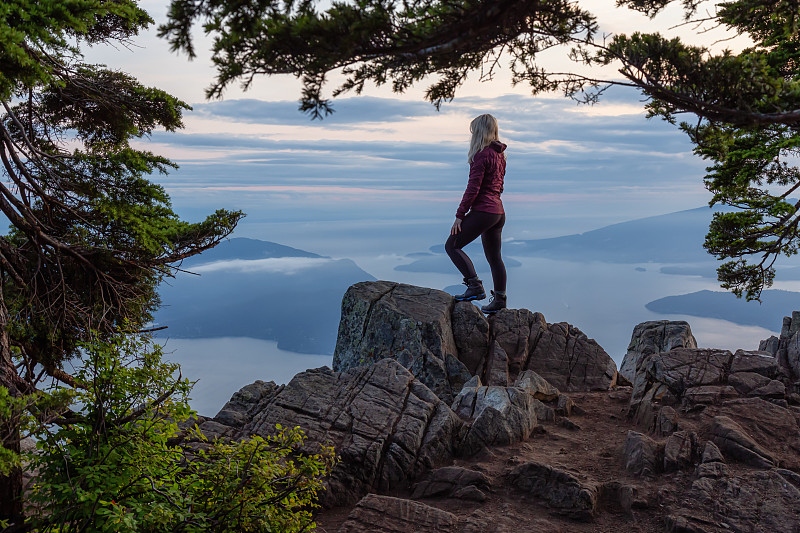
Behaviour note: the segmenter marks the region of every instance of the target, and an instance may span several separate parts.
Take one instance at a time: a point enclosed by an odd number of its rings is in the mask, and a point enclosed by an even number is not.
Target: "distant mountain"
[[[651,311],[662,314],[676,314],[721,319],[742,325],[754,325],[773,330],[781,324],[784,316],[790,316],[792,311],[800,310],[800,293],[780,290],[766,290],[762,292],[762,303],[752,302],[737,298],[732,293],[705,290],[682,295],[665,297],[648,303],[645,307]]]
[[[239,336],[277,341],[280,349],[304,353],[332,354],[336,342],[342,295],[355,282],[376,279],[348,259],[336,260],[274,243],[252,239],[231,239],[204,253],[183,268],[199,275],[180,273],[160,287],[162,306],[155,315],[155,324],[169,326],[162,336],[182,338],[201,338]]]
[[[183,267],[219,261],[236,259],[241,260],[252,260],[285,257],[309,257],[320,258],[320,255],[272,242],[248,238],[232,238],[221,243],[217,246],[202,253],[186,259],[183,263]]]
[[[693,209],[619,223],[583,233],[547,239],[512,241],[503,245],[508,253],[515,256],[534,256],[577,261],[600,261],[612,263],[686,263],[708,261],[709,256],[702,246],[714,210],[708,207]]]

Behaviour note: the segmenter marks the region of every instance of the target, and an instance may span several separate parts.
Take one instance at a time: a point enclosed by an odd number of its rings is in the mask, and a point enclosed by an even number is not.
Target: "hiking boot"
[[[486,295],[481,280],[476,276],[469,279],[465,278],[463,283],[468,287],[464,294],[454,296],[455,301],[469,301],[485,299]]]
[[[507,301],[507,297],[505,293],[497,293],[493,290],[491,291],[492,297],[490,303],[480,308],[486,314],[492,314],[497,312],[502,309],[506,308]]]

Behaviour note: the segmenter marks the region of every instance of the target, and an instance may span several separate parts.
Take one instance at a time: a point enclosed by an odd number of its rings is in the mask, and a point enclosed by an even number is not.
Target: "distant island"
[[[637,263],[687,263],[708,262],[710,257],[702,246],[714,211],[709,206],[619,223],[583,233],[544,239],[511,241],[503,246],[507,254],[518,256],[532,256],[575,261],[597,261],[626,264]]]
[[[342,293],[355,282],[376,280],[349,259],[338,260],[271,242],[253,239],[233,238],[183,263],[177,277],[160,285],[161,308],[154,315],[156,325],[169,327],[160,335],[178,338],[245,337],[277,341],[279,349],[303,353],[332,355],[336,340]]]
[[[771,330],[780,325],[783,317],[797,309],[800,302],[800,293],[780,290],[765,290],[762,294],[762,303],[745,301],[728,292],[704,290],[682,295],[665,297],[650,302],[645,306],[648,310],[662,314],[670,314],[685,315],[726,320],[741,325],[749,325],[758,326]]]

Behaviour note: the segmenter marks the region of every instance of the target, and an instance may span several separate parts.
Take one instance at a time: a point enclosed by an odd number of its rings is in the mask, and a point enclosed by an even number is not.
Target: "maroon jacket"
[[[505,214],[500,196],[503,191],[503,183],[506,166],[506,160],[502,153],[506,149],[506,145],[498,141],[494,141],[489,145],[474,155],[470,168],[468,184],[456,214],[456,218],[463,219],[469,210],[486,212],[496,214]]]

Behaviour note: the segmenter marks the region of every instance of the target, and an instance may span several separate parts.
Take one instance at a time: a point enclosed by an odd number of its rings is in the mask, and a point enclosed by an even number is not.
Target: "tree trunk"
[[[14,468],[8,477],[0,475],[0,520],[8,520],[10,524],[9,531],[21,529],[24,521],[22,496],[23,490],[22,468]],[[7,388],[12,397],[18,397],[22,395],[21,388],[21,380],[12,361],[8,334],[6,330],[9,320],[8,313],[2,298],[2,289],[0,286],[0,386]],[[0,435],[2,447],[16,453],[20,453],[20,433],[19,428],[13,419],[0,424]]]

